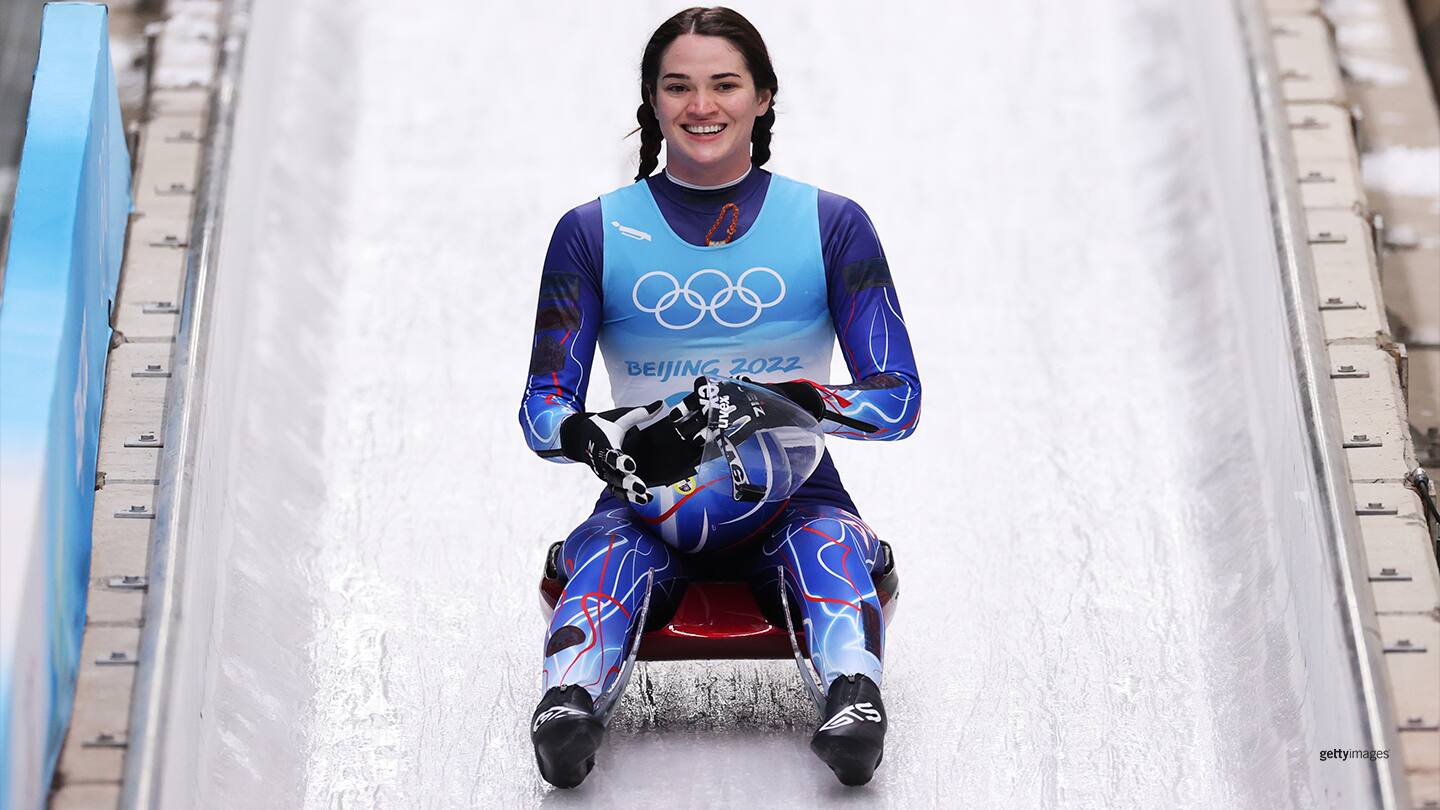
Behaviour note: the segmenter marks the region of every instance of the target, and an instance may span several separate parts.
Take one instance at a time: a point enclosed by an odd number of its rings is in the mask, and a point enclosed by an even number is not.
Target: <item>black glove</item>
[[[651,420],[643,427],[627,434],[622,448],[638,465],[637,474],[652,486],[667,486],[695,474],[703,449],[707,424],[706,413],[702,410],[698,394],[692,393],[667,411],[664,416]]]
[[[877,433],[879,428],[865,421],[844,415],[828,408],[817,384],[801,380],[772,383],[760,383],[745,377],[740,377],[744,381],[764,387],[783,396],[803,409],[818,421],[829,420],[866,433]]]
[[[663,405],[661,401],[642,407],[620,408],[598,413],[585,412],[573,414],[565,419],[560,425],[560,449],[565,457],[588,465],[616,496],[638,505],[647,504],[651,498],[644,480],[638,477],[636,461],[621,449],[627,438],[638,426],[654,417]]]
[[[797,405],[812,416],[817,422],[823,419],[827,411],[823,397],[814,385],[805,381],[790,381],[774,383],[762,383],[742,377],[741,379],[766,388],[779,394]]]

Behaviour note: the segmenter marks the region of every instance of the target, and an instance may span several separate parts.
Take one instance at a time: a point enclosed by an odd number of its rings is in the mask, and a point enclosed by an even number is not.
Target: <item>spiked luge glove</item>
[[[597,413],[585,412],[573,414],[562,422],[560,429],[560,444],[563,455],[571,460],[587,464],[615,495],[636,504],[647,504],[651,498],[646,483],[637,474],[638,468],[634,459],[622,450],[628,434],[657,414],[663,405],[657,401],[646,406],[615,409]]]

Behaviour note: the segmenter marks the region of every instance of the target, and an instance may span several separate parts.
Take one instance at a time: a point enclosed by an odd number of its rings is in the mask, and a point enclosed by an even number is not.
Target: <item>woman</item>
[[[776,593],[781,565],[790,600],[801,607],[814,665],[828,687],[825,717],[810,746],[846,785],[867,783],[880,760],[886,721],[880,693],[885,626],[871,578],[880,544],[847,494],[828,455],[783,509],[747,536],[722,542],[661,532],[626,506],[646,502],[645,461],[620,452],[628,433],[664,417],[660,401],[688,391],[693,375],[749,375],[816,415],[828,409],[881,426],[868,436],[829,422],[824,429],[847,438],[897,440],[912,433],[920,411],[920,382],[886,261],[868,216],[850,200],[760,169],[768,161],[778,83],[762,37],[746,19],[728,8],[691,8],[664,22],[649,40],[641,63],[640,164],[636,182],[569,211],[559,222],[545,258],[529,379],[519,418],[531,448],[550,460],[586,462],[608,486],[591,515],[565,541],[557,563],[568,580],[546,637],[543,696],[532,720],[532,738],[543,778],[560,787],[574,787],[587,776],[604,731],[593,702],[618,675],[648,575],[652,617],[672,611],[688,574],[714,564],[717,554],[748,575],[757,594]],[[616,409],[598,414],[584,410],[585,394],[597,342],[608,366]],[[823,385],[836,337],[854,382]],[[662,141],[668,146],[665,170],[654,176]]]

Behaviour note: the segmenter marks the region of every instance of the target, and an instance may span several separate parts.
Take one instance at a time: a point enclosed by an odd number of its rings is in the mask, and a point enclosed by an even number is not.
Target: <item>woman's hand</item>
[[[620,408],[598,413],[582,412],[568,416],[560,426],[560,444],[563,455],[571,460],[587,464],[615,495],[637,505],[643,505],[651,500],[647,485],[636,473],[638,468],[634,459],[621,450],[627,435],[657,414],[663,406],[663,402],[657,401],[642,407]]]
[[[818,422],[825,418],[827,411],[824,400],[815,386],[808,381],[801,380],[772,383],[762,383],[755,381],[747,380],[770,390],[786,398],[811,415]]]
[[[764,383],[743,375],[738,380],[765,388],[787,399],[808,413],[818,422],[825,417],[827,410],[822,396],[813,384],[807,380],[798,380],[773,383]]]
[[[877,433],[879,428],[867,422],[847,416],[828,407],[819,385],[807,380],[798,380],[773,383],[761,383],[742,376],[741,380],[766,388],[784,397],[804,410],[818,421],[829,420],[865,433]]]

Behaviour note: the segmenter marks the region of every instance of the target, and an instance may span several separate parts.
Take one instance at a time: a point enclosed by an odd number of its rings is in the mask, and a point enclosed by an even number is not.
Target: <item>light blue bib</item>
[[[829,313],[815,187],[773,174],[760,213],[745,234],[727,244],[703,247],[686,242],[670,230],[646,182],[635,183],[599,197],[604,224],[603,321],[599,338],[616,406],[638,405],[690,390],[694,376],[749,376],[764,383],[805,377],[822,382],[828,378],[835,334]]]

